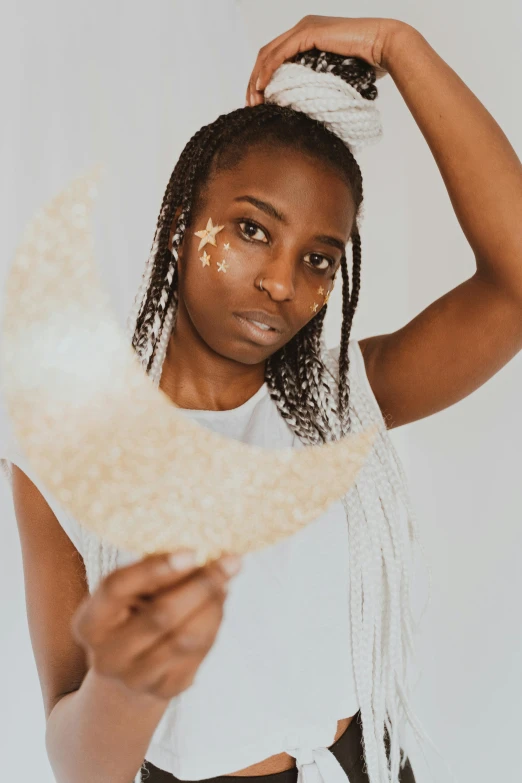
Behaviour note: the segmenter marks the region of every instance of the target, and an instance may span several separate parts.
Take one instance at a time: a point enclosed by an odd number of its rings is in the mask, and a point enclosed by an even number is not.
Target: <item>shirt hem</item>
[[[294,747],[294,742],[289,740],[299,733],[299,729],[292,729],[287,732],[280,730],[268,736],[264,733],[261,744],[260,737],[253,743],[233,749],[233,758],[222,758],[211,768],[207,766],[201,766],[201,758],[197,758],[197,764],[181,763],[179,756],[159,743],[151,743],[146,753],[145,760],[185,781],[199,780],[230,775],[236,771],[253,765],[281,752],[288,752],[288,748]],[[359,708],[355,701],[341,710],[342,717],[326,719],[336,725],[338,721],[356,714]],[[314,725],[301,728],[305,734],[314,730]],[[324,721],[321,726],[317,725],[317,730],[324,733]],[[335,741],[333,737],[328,745],[333,745]]]

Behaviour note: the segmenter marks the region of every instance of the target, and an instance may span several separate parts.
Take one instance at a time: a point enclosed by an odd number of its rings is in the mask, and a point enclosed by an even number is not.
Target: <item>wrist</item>
[[[158,711],[158,714],[164,712],[169,704],[169,700],[144,692],[140,692],[127,687],[124,683],[114,678],[103,675],[90,668],[86,676],[89,679],[92,686],[97,692],[103,692],[105,698],[114,698],[119,701],[122,697],[125,702],[126,706],[139,708],[145,711]]]
[[[397,20],[390,20],[392,23],[387,34],[382,48],[381,57],[381,66],[393,77],[394,69],[404,54],[410,52],[416,44],[425,40],[419,31],[412,26],[404,22]]]

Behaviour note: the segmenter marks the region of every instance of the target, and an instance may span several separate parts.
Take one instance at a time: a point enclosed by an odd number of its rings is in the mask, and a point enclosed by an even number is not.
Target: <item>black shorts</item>
[[[347,774],[350,783],[370,783],[364,767],[362,739],[362,725],[359,711],[344,732],[329,748]],[[298,775],[297,766],[277,773],[254,776],[236,776],[224,775],[205,779],[206,783],[260,783],[296,783]],[[142,768],[142,783],[188,783],[146,761]],[[399,779],[400,783],[416,783],[409,759],[407,759],[404,768],[400,770]],[[385,732],[385,745],[389,754],[389,741]],[[203,783],[198,781],[190,783]]]

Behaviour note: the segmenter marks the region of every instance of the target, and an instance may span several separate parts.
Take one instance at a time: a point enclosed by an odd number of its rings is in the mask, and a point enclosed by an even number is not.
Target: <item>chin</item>
[[[230,337],[217,340],[214,332],[211,339],[205,341],[209,349],[216,354],[228,360],[246,365],[253,366],[265,361],[270,356],[277,352],[281,346],[268,346],[235,339],[230,341]]]
[[[220,354],[226,358],[239,363],[253,366],[265,361],[270,356],[278,350],[276,347],[275,351],[271,345],[270,347],[251,344],[253,345],[232,346],[228,345],[228,350],[219,351]]]

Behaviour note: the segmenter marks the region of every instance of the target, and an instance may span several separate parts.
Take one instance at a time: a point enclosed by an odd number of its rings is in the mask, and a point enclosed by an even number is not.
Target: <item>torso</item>
[[[236,772],[230,773],[226,776],[238,776],[265,775],[277,773],[286,770],[290,769],[296,766],[296,761],[294,757],[283,752],[270,757],[249,767],[243,769]],[[348,727],[355,715],[338,721],[336,734],[333,742],[336,742]]]
[[[229,773],[225,776],[259,776],[273,774],[296,767],[296,761],[294,757],[284,752],[272,756],[260,762],[238,771]],[[346,730],[355,716],[338,720],[336,733],[332,744],[337,741]],[[166,382],[166,373],[163,373],[160,381],[159,388],[173,400],[173,397],[168,388],[168,382]]]

